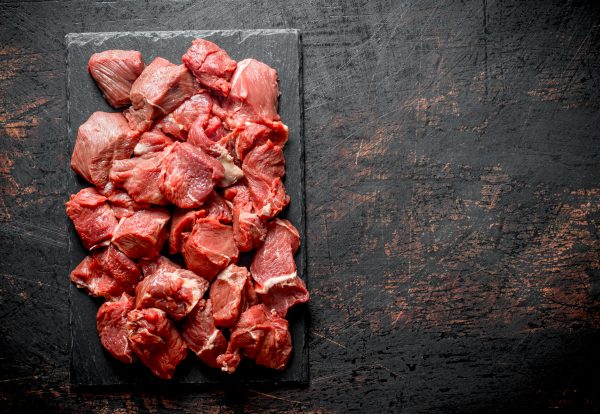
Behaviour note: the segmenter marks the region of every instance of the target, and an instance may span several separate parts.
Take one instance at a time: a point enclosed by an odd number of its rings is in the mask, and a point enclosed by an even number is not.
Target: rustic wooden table
[[[279,412],[497,412],[565,409],[576,412],[600,412],[600,135],[600,2],[438,1],[253,1],[56,1],[0,2],[0,412]],[[78,392],[69,385],[66,223],[64,208],[67,165],[65,126],[66,105],[64,36],[66,32],[254,28],[297,28],[303,31],[304,59],[308,275],[310,279],[310,385],[305,388],[199,389]]]

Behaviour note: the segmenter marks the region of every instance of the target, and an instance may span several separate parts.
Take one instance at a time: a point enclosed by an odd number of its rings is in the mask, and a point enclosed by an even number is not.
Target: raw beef
[[[190,235],[184,235],[184,240],[182,252],[188,269],[210,281],[222,270],[231,263],[235,263],[239,253],[233,238],[233,231],[232,227],[221,223],[213,217],[202,218],[197,220]]]
[[[243,125],[247,122],[262,123],[280,120],[277,110],[279,93],[277,72],[267,65],[254,59],[246,59],[239,62],[231,81],[231,92],[223,104],[223,109],[228,113],[225,121],[228,129],[232,130]]]
[[[97,313],[97,328],[102,345],[113,357],[122,362],[127,363],[133,363],[136,358],[135,354],[128,341],[127,320],[127,316],[128,312],[134,309],[134,298],[124,293],[118,300],[108,301],[102,304]]]
[[[125,113],[131,128],[142,132],[150,129],[154,120],[164,116],[171,112],[185,100],[195,93],[197,86],[191,74],[184,65],[176,65],[160,57],[147,66],[132,86],[130,94],[132,105]]]
[[[197,121],[205,128],[208,124],[209,120],[212,116],[212,111],[214,103],[214,98],[208,93],[203,91],[194,95],[185,101],[171,113],[164,117],[156,126],[163,132],[181,140],[186,140],[190,129],[193,123]]]
[[[196,306],[186,318],[181,329],[181,334],[190,349],[205,363],[210,367],[217,368],[221,366],[217,362],[217,357],[225,352],[227,348],[227,340],[221,331],[216,328],[212,315],[212,309],[211,300],[200,300]]]
[[[243,252],[252,250],[258,247],[265,239],[267,232],[266,223],[256,213],[252,203],[249,191],[245,182],[240,182],[226,189],[225,193],[225,197],[233,202],[233,211],[232,209],[234,240],[239,250]]]
[[[248,271],[245,267],[240,267],[232,264],[217,275],[210,288],[210,297],[213,307],[213,317],[216,326],[223,327],[231,327],[238,319],[240,314],[244,308],[247,300],[247,291],[252,288],[251,283],[250,275]]]
[[[88,63],[88,70],[90,74],[94,79],[104,95],[109,104],[115,108],[126,106],[131,103],[130,96],[130,91],[134,82],[144,69],[144,65],[140,51],[126,50],[108,50],[102,52],[93,54]]]
[[[133,215],[136,211],[149,208],[151,204],[147,203],[139,203],[133,200],[127,192],[120,189],[113,189],[108,197],[109,202],[116,218],[119,219]]]
[[[141,361],[157,376],[164,379],[172,379],[177,365],[187,357],[187,347],[183,339],[175,328],[174,324],[169,319],[164,311],[153,308],[133,310],[128,313],[127,320],[128,338],[132,348]]]
[[[204,279],[199,277],[190,271],[182,269],[177,269],[170,271],[156,271],[142,280],[136,287],[136,294],[135,307],[139,309],[144,308],[157,308],[166,312],[169,316],[175,320],[179,320],[185,316],[193,309],[209,287],[209,283]]]
[[[268,233],[264,243],[257,251],[250,267],[251,274],[256,284],[256,291],[263,304],[275,310],[281,317],[285,317],[289,308],[299,303],[307,302],[310,297],[303,281],[297,275],[294,255],[299,246],[300,240],[298,232],[288,220],[276,219],[268,224]]]
[[[134,149],[134,155],[139,157],[151,153],[155,153],[160,152],[169,146],[173,144],[174,141],[156,128],[155,128],[150,131],[143,133],[140,138]]]
[[[230,80],[236,68],[236,62],[229,57],[228,54],[212,42],[202,39],[195,39],[186,53],[182,58],[183,63],[192,71],[196,78],[201,84],[214,91],[224,96],[228,95],[231,87]]]
[[[66,213],[73,222],[76,230],[85,248],[89,250],[102,246],[107,245],[112,237],[117,225],[117,220],[105,197],[97,192],[93,187],[81,189],[76,195],[71,195],[70,199],[66,204]]]
[[[288,127],[279,121],[271,122],[270,126],[248,122],[232,131],[230,139],[235,141],[235,149],[236,157],[242,162],[247,154],[256,146],[263,145],[268,140],[272,142],[275,146],[283,147],[288,138]]]
[[[292,351],[291,336],[288,330],[288,321],[278,316],[275,312],[271,312],[266,306],[260,304],[251,307],[242,314],[231,335],[226,353],[219,356],[217,361],[223,371],[232,373],[236,370],[241,360],[241,353],[247,357],[255,360],[256,364],[275,369],[281,370],[286,366]]]
[[[188,143],[176,142],[167,152],[163,165],[160,180],[160,189],[166,198],[180,208],[195,208],[201,206],[211,193],[216,182],[223,178],[224,172],[222,165],[215,159],[207,155],[200,149]]]
[[[173,262],[164,256],[159,256],[156,258],[151,260],[141,259],[139,262],[144,277],[148,277],[155,272],[159,270],[164,271],[173,271],[181,268],[182,267]]]
[[[110,168],[115,160],[126,159],[130,157],[139,139],[139,133],[130,129],[126,119],[119,113],[94,112],[85,123],[80,126],[71,160],[71,167],[81,176],[98,187],[103,188],[107,185]]]
[[[135,212],[132,216],[121,219],[113,235],[112,242],[124,253],[129,257],[133,259],[143,258],[144,259],[151,259],[158,256],[167,238],[167,234],[166,225],[170,218],[169,212],[161,208],[153,208],[146,210],[142,210]]]

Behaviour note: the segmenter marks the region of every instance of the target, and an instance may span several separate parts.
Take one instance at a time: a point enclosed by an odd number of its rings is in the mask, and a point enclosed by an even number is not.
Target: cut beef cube
[[[255,211],[247,185],[243,182],[239,182],[225,190],[225,197],[229,200],[233,201],[233,209],[232,211],[234,238],[236,245],[240,251],[244,252],[252,250],[261,245],[267,235],[267,228],[266,224]]]
[[[175,328],[174,324],[168,318],[166,313],[160,309],[150,308],[139,310],[133,310],[128,313],[127,320],[128,338],[132,348],[141,361],[157,376],[164,379],[172,379],[177,365],[187,357],[187,347],[183,339]]]
[[[229,57],[227,53],[212,42],[202,39],[195,39],[186,53],[182,58],[183,63],[190,69],[200,83],[210,89],[224,96],[228,95],[231,88],[230,80],[236,68],[236,62]]]
[[[246,179],[254,207],[257,213],[261,218],[266,219],[274,217],[289,203],[290,199],[285,190],[282,180],[282,178],[285,173],[285,161],[282,148],[274,145],[271,141],[266,141],[263,145],[253,148],[248,154],[244,160],[242,168]]]
[[[127,316],[128,312],[134,309],[134,298],[124,293],[118,300],[108,301],[102,304],[97,313],[97,328],[102,345],[113,357],[122,362],[127,363],[133,363],[136,358],[135,354],[128,341],[127,320]]]
[[[166,205],[170,203],[164,196],[159,187],[163,162],[168,152],[168,148],[160,152],[149,153],[140,157],[135,157],[125,160],[114,161],[109,177],[114,186],[124,188],[134,200],[140,203],[146,203],[160,205]]]
[[[88,63],[88,71],[94,79],[104,95],[109,104],[115,108],[126,106],[131,103],[130,96],[130,91],[134,82],[144,70],[144,65],[140,51],[126,50],[108,50],[102,52],[93,54]]]
[[[155,128],[150,131],[143,133],[134,149],[134,155],[139,157],[147,154],[154,153],[158,153],[163,151],[167,147],[173,144],[174,141],[159,130]]]
[[[300,240],[298,232],[288,220],[276,219],[268,224],[268,233],[264,243],[257,251],[250,267],[252,277],[256,283],[256,292],[263,303],[270,308],[275,310],[280,316],[285,317],[289,308],[299,303],[307,302],[310,297],[303,281],[297,276],[294,255],[299,246]]]
[[[215,159],[207,155],[200,149],[188,143],[176,142],[168,151],[164,161],[159,185],[162,192],[167,199],[181,208],[195,208],[201,206],[211,193],[216,183],[224,177],[224,171],[222,165]]]
[[[151,204],[147,203],[141,203],[134,201],[128,193],[122,190],[118,189],[113,189],[108,197],[109,202],[116,218],[119,219],[133,215],[136,211],[149,208]]]
[[[136,309],[147,308],[157,308],[166,312],[169,316],[175,320],[179,320],[185,316],[193,309],[209,287],[209,283],[204,279],[199,277],[190,271],[182,269],[178,269],[170,271],[157,271],[146,277],[137,285],[135,305]]]
[[[142,132],[150,129],[154,120],[170,113],[186,99],[193,95],[197,87],[191,74],[184,65],[176,65],[165,59],[159,57],[146,67],[142,73],[132,85],[130,96],[133,105],[125,113],[131,128]]]
[[[262,145],[268,140],[272,142],[275,146],[283,147],[288,138],[288,127],[281,122],[277,121],[272,123],[270,126],[248,122],[232,131],[228,139],[235,141],[235,153],[237,158],[242,162],[246,156],[254,147]]]
[[[184,240],[182,252],[188,268],[209,281],[211,281],[217,274],[231,263],[236,261],[239,253],[233,238],[233,231],[232,227],[221,223],[212,217],[197,219],[190,235],[184,235]]]
[[[71,195],[70,199],[66,204],[66,213],[73,222],[76,230],[85,248],[89,250],[109,244],[111,238],[117,225],[117,220],[112,210],[107,201],[106,197],[100,194],[93,188],[90,187],[81,190],[75,195]]]
[[[245,306],[247,299],[248,289],[252,289],[250,275],[246,268],[231,264],[227,268],[217,275],[210,288],[210,297],[213,307],[213,316],[216,326],[221,327],[230,327],[234,325]]]
[[[232,222],[232,213],[230,203],[217,193],[218,192],[213,191],[209,197],[202,206],[199,211],[203,212],[203,217],[211,217],[216,219],[223,223],[227,224]]]
[[[166,225],[170,218],[169,212],[161,208],[153,208],[146,210],[142,210],[135,212],[132,216],[121,219],[113,235],[112,242],[124,253],[129,257],[133,259],[143,258],[144,259],[151,259],[158,256],[167,238],[167,234]]]
[[[239,62],[231,81],[231,90],[229,96],[223,103],[223,108],[227,113],[225,120],[226,126],[231,130],[244,125],[246,122],[261,123],[280,120],[277,110],[279,93],[277,72],[267,65],[254,59],[246,59]]]
[[[139,264],[142,270],[144,277],[148,277],[152,274],[157,271],[165,271],[169,272],[174,271],[182,267],[173,262],[164,256],[158,256],[157,258],[150,260],[144,259],[140,260]]]
[[[256,364],[274,369],[283,370],[287,364],[292,351],[291,335],[288,330],[288,321],[278,316],[275,312],[271,312],[266,306],[260,304],[251,307],[242,314],[231,335],[226,353],[217,357],[217,362],[223,371],[232,373],[236,370],[241,360],[240,352],[247,357],[255,360]]]
[[[141,273],[139,267],[130,259],[111,245],[107,249],[95,250],[92,254],[84,259],[71,274],[71,280],[80,288],[84,288],[91,296],[102,296],[108,299],[118,297],[124,293],[133,293],[134,289],[141,277]]]
[[[85,179],[99,188],[103,188],[107,185],[110,168],[115,160],[126,159],[130,157],[139,139],[139,133],[130,129],[126,119],[119,113],[94,112],[85,123],[80,126],[71,160],[71,167]]]
[[[209,366],[218,369],[221,365],[217,363],[217,357],[225,352],[227,348],[227,340],[221,331],[216,328],[212,315],[212,309],[211,300],[200,300],[196,306],[186,318],[181,329],[181,334],[190,349],[205,363]]]
[[[209,121],[212,116],[212,110],[214,103],[214,98],[208,93],[203,91],[194,95],[185,101],[171,113],[164,117],[156,126],[163,132],[181,140],[186,140],[190,129],[193,123],[197,121],[204,127],[208,126]]]

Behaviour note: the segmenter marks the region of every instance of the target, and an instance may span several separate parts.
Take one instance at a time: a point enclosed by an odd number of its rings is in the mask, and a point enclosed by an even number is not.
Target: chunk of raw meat
[[[223,108],[227,113],[225,120],[228,129],[232,130],[243,125],[247,122],[260,123],[271,121],[279,121],[280,117],[277,112],[279,92],[277,71],[267,65],[254,59],[246,59],[239,62],[231,81],[231,92],[223,104]]]
[[[181,266],[173,262],[166,257],[161,255],[156,258],[151,260],[141,259],[139,263],[143,273],[144,277],[148,277],[155,272],[159,270],[168,272],[178,270],[176,269],[181,269]]]
[[[234,238],[236,245],[240,251],[244,252],[252,250],[261,245],[267,235],[267,228],[266,224],[255,211],[247,185],[243,182],[239,182],[225,190],[225,197],[233,202],[233,211],[232,209]]]
[[[104,95],[109,104],[115,108],[122,107],[131,104],[130,95],[130,91],[134,82],[144,69],[144,65],[140,51],[126,50],[108,50],[102,52],[93,54],[88,63],[88,71],[94,79]]]
[[[292,349],[291,336],[288,330],[288,321],[278,316],[262,304],[251,307],[242,314],[231,335],[226,353],[217,357],[217,361],[223,371],[232,373],[236,370],[241,360],[240,352],[247,357],[255,360],[256,364],[269,368],[281,370],[287,365]]]
[[[136,358],[135,354],[128,341],[127,320],[127,316],[128,312],[134,309],[134,298],[124,293],[118,300],[108,301],[102,304],[97,313],[97,328],[102,345],[113,357],[122,362],[127,363],[133,363]]]
[[[177,269],[170,271],[157,271],[146,277],[137,285],[135,305],[136,309],[147,308],[157,308],[166,312],[169,316],[175,320],[179,320],[188,314],[194,307],[202,297],[209,287],[209,283],[204,279],[199,277],[190,271],[182,269]]]
[[[76,195],[71,195],[69,200],[66,204],[66,213],[73,222],[76,230],[85,248],[89,250],[109,244],[117,225],[117,220],[113,212],[107,201],[106,197],[100,194],[93,187],[81,189]]]
[[[134,149],[134,155],[139,157],[151,153],[157,153],[163,151],[167,147],[173,144],[174,141],[159,130],[155,128],[150,131],[143,133]]]
[[[205,363],[209,366],[218,369],[221,365],[216,362],[217,357],[225,352],[227,348],[227,341],[222,332],[216,328],[212,315],[212,309],[211,300],[200,300],[196,306],[187,317],[184,322],[181,329],[181,334],[190,349]]]
[[[162,117],[171,112],[185,100],[195,93],[197,86],[191,74],[184,65],[176,65],[163,58],[158,57],[149,65],[145,69],[132,85],[130,95],[132,106],[125,113],[131,128],[140,131],[146,131],[150,129],[154,120]]]
[[[232,213],[230,203],[217,193],[214,190],[199,211],[203,211],[203,217],[212,217],[218,220],[223,223],[227,224],[232,222]]]
[[[239,253],[233,238],[233,231],[232,227],[221,223],[212,217],[197,219],[190,235],[184,235],[184,240],[182,252],[188,268],[208,281],[212,281],[217,274],[231,263],[236,261]]]
[[[210,288],[210,297],[213,307],[213,316],[216,326],[221,327],[231,327],[238,319],[240,314],[244,308],[247,298],[248,284],[252,289],[250,275],[246,268],[231,264],[219,274],[213,282]]]
[[[263,303],[268,307],[275,310],[281,317],[285,317],[289,308],[297,304],[307,302],[310,297],[303,281],[297,275],[294,255],[299,246],[300,240],[298,232],[288,220],[276,219],[268,224],[268,233],[264,243],[257,251],[250,267],[251,274],[256,284],[256,292]]]
[[[116,218],[119,219],[133,215],[136,211],[149,208],[151,204],[147,203],[140,203],[133,200],[129,194],[125,191],[118,189],[113,189],[108,197],[109,202]]]
[[[190,69],[200,83],[210,89],[224,96],[228,95],[231,88],[230,80],[236,68],[236,62],[229,57],[228,54],[212,42],[202,39],[195,39],[186,53],[182,58],[183,63]]]
[[[200,149],[188,143],[176,142],[166,153],[160,178],[160,189],[166,198],[180,208],[195,208],[201,206],[213,190],[215,183],[223,178],[224,172],[222,165],[215,159],[207,155]]]
[[[173,215],[169,235],[169,254],[175,254],[181,251],[184,234],[189,234],[191,232],[196,220],[203,217],[202,211],[198,210],[188,210],[176,208]]]
[[[158,256],[167,238],[167,232],[166,225],[170,218],[169,212],[161,208],[153,208],[146,210],[142,210],[135,212],[132,216],[121,219],[113,235],[112,242],[124,253],[129,257],[133,259],[143,258],[144,259],[151,259]]]
[[[285,190],[282,180],[283,175],[285,174],[285,161],[282,148],[274,145],[271,141],[266,141],[263,145],[253,148],[248,154],[244,160],[242,167],[246,179],[253,204],[257,213],[261,218],[266,219],[274,217],[289,203],[290,199]]]
[[[157,376],[164,379],[172,379],[177,365],[187,357],[187,347],[183,339],[175,328],[174,324],[169,319],[164,311],[153,308],[138,310],[133,310],[128,313],[127,320],[128,338],[132,348],[141,361]]]
[[[108,299],[118,297],[123,293],[133,293],[134,289],[141,277],[141,273],[138,265],[111,245],[108,248],[94,251],[91,255],[86,257],[71,274],[71,280],[80,288],[84,288],[91,296],[102,296]]]
[[[207,126],[212,115],[212,110],[214,103],[214,98],[208,93],[203,91],[194,95],[185,101],[172,112],[163,118],[156,126],[163,132],[181,140],[186,140],[190,129],[193,123],[197,121],[205,127]]]
[[[71,167],[81,176],[98,187],[103,188],[107,185],[109,172],[114,161],[129,158],[139,139],[139,133],[130,129],[126,119],[119,113],[94,112],[85,123],[80,126],[71,160]]]
[[[123,187],[133,199],[140,203],[146,203],[160,205],[167,205],[169,202],[160,190],[159,185],[162,169],[163,162],[168,152],[168,148],[160,152],[149,153],[140,157],[135,157],[124,160],[119,160],[114,162],[109,175],[110,180],[115,187]]]
[[[272,142],[275,146],[283,147],[288,138],[288,127],[279,121],[275,121],[268,125],[252,123],[248,122],[232,131],[231,139],[235,140],[235,152],[238,159],[242,162],[247,154],[256,146],[263,145],[268,140]]]

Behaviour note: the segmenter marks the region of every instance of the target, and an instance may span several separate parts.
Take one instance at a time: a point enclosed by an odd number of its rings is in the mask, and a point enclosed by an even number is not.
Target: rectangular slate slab
[[[78,127],[95,111],[114,111],[106,102],[87,71],[87,62],[92,54],[109,49],[131,49],[141,51],[146,65],[159,55],[177,64],[195,37],[205,38],[218,44],[235,60],[253,57],[278,70],[281,92],[279,109],[282,120],[289,128],[289,140],[285,148],[287,174],[284,182],[292,201],[283,215],[300,230],[302,245],[296,259],[298,274],[306,280],[305,264],[304,169],[302,120],[301,46],[299,33],[294,30],[263,30],[255,31],[237,30],[233,31],[194,31],[103,33],[71,33],[66,36],[67,51],[68,133],[68,161],[74,148]],[[115,360],[104,351],[98,339],[95,315],[102,301],[90,297],[71,284],[70,293],[72,357],[71,366],[71,383],[76,386],[107,386],[124,385],[141,386],[171,384],[221,384],[225,383],[304,384],[308,382],[307,315],[307,306],[301,306],[291,311],[289,317],[294,350],[288,366],[282,373],[245,364],[232,376],[206,367],[192,354],[179,366],[174,380],[166,381],[155,378],[142,364],[126,365]],[[87,254],[69,220],[69,259],[72,270]],[[68,192],[75,193],[88,184],[81,180],[69,168],[68,173]]]

